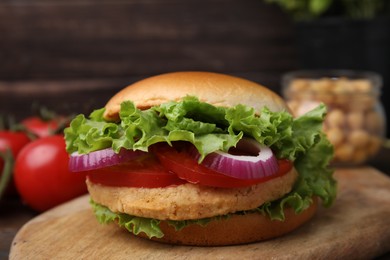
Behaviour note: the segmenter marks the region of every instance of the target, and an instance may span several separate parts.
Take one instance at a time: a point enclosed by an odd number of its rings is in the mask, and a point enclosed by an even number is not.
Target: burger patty
[[[111,211],[119,213],[126,213],[130,215],[161,220],[182,220],[199,219],[227,214],[245,210],[250,210],[258,207],[266,202],[272,201],[281,197],[290,191],[298,175],[294,167],[291,171],[284,175],[259,184],[248,187],[240,188],[221,188],[209,187],[188,183],[183,185],[160,188],[140,188],[118,187],[111,187],[93,183],[87,180],[88,189],[92,200],[109,208]]]

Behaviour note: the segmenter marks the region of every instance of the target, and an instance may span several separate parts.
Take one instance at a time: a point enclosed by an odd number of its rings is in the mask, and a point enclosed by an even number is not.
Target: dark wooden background
[[[297,67],[292,40],[292,26],[289,18],[273,6],[267,5],[259,0],[238,1],[234,0],[111,0],[68,0],[39,0],[35,1],[19,0],[1,0],[0,6],[0,108],[2,113],[21,115],[29,111],[32,103],[45,105],[60,110],[82,112],[92,106],[103,105],[112,94],[127,84],[144,77],[169,71],[198,70],[222,72],[245,77],[266,85],[278,91],[280,75]]]
[[[288,19],[275,8],[264,4],[259,0],[236,1],[232,0],[180,0],[82,1],[75,0],[65,1],[58,0],[36,1],[3,1],[0,7],[1,53],[0,75],[1,79],[40,78],[80,78],[141,76],[180,69],[215,70],[235,73],[240,72],[252,72],[273,73],[292,68],[294,60],[291,45],[291,30]]]
[[[62,113],[88,113],[94,108],[103,106],[110,96],[126,85],[147,76],[173,71],[196,70],[221,72],[244,77],[265,85],[280,93],[280,78],[283,73],[300,68],[294,41],[294,27],[292,21],[275,6],[266,4],[260,0],[82,0],[0,0],[0,115],[14,115],[17,119],[30,115],[33,107],[44,106]]]

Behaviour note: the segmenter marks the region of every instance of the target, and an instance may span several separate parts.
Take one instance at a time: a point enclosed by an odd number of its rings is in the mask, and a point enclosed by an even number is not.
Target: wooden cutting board
[[[100,225],[94,217],[88,202],[88,196],[81,197],[41,214],[24,225],[15,237],[11,248],[10,259],[241,259],[347,259],[369,259],[390,252],[390,178],[373,168],[338,169],[335,174],[339,182],[339,194],[334,206],[330,209],[320,208],[315,217],[309,222],[294,232],[279,238],[263,242],[237,246],[215,247],[198,247],[166,245],[131,236],[128,232],[113,225]]]

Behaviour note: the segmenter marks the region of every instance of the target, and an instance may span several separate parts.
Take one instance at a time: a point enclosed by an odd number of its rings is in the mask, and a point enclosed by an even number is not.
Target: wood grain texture
[[[12,116],[18,119],[22,119],[28,116],[35,115],[37,111],[41,107],[45,107],[58,113],[58,114],[69,115],[81,113],[88,115],[94,109],[102,108],[109,99],[109,98],[125,86],[131,83],[130,78],[117,78],[115,79],[79,79],[57,80],[36,80],[30,81],[26,80],[10,81],[0,81],[0,116]]]
[[[98,225],[88,204],[88,196],[81,197],[47,212],[28,222],[18,233],[14,239],[11,250],[10,259],[160,259],[300,259],[370,259],[390,251],[390,223],[388,219],[390,212],[390,178],[372,168],[364,167],[362,168],[340,169],[336,170],[336,177],[339,182],[339,195],[333,207],[329,209],[321,208],[312,221],[292,233],[279,238],[263,242],[239,246],[217,247],[195,247],[166,245],[134,237],[127,232],[112,225],[108,226]]]
[[[119,0],[79,1],[45,0],[35,1],[20,0],[16,1],[1,1],[0,6],[0,61],[0,79],[10,80],[40,78],[121,77],[157,74],[164,72],[182,70],[207,70],[232,73],[249,72],[261,72],[267,81],[294,66],[294,49],[292,45],[292,26],[286,15],[282,14],[276,7],[257,0],[241,1],[227,0],[172,0],[166,1],[150,0],[146,1],[134,0],[127,1]]]

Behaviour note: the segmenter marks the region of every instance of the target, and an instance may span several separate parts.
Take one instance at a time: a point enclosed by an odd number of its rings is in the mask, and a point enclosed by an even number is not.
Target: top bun
[[[283,111],[289,111],[282,98],[267,88],[248,80],[237,77],[222,74],[207,72],[174,72],[159,75],[144,79],[126,87],[111,98],[105,106],[106,110],[104,116],[108,120],[117,120],[121,103],[128,100],[132,101],[139,109],[146,109],[170,101],[178,101],[188,95],[197,97],[201,101],[217,106],[229,107],[241,104],[252,107],[258,112],[265,106],[274,112]]]

